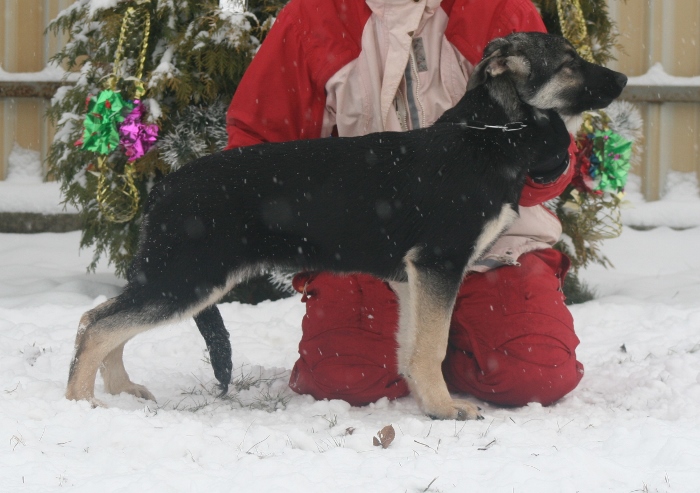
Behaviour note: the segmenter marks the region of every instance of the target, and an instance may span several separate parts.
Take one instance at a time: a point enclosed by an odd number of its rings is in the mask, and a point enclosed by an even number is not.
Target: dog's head
[[[564,116],[571,116],[587,110],[604,108],[619,96],[627,81],[627,77],[623,74],[586,61],[578,55],[574,47],[563,37],[534,32],[532,33],[515,33],[503,38],[494,39],[486,47],[482,61],[477,65],[469,81],[468,90],[491,81],[508,81],[515,90],[519,99],[526,104],[541,110],[553,110]],[[499,90],[494,84],[494,92]]]

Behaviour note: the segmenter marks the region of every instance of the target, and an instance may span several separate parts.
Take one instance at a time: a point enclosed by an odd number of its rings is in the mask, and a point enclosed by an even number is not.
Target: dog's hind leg
[[[397,336],[399,370],[406,380],[410,390],[422,409],[428,416],[438,419],[481,419],[478,407],[468,401],[452,399],[447,388],[442,372],[442,363],[446,355],[450,321],[457,292],[462,278],[454,273],[446,275],[441,272],[418,267],[407,256],[406,263],[408,283],[391,285],[397,291],[400,306],[399,329]]]
[[[194,316],[194,319],[200,332],[204,339],[209,352],[210,359],[214,374],[219,382],[219,386],[221,390],[221,395],[226,394],[231,380],[232,366],[232,353],[229,333],[226,329],[220,313],[215,303]]]
[[[119,392],[124,391],[149,398],[154,397],[146,389],[131,382],[123,366],[122,353],[124,344],[137,334],[176,318],[174,310],[164,303],[158,304],[141,300],[131,296],[126,291],[120,295],[85,313],[81,319],[75,343],[75,353],[70,366],[69,377],[66,392],[66,398],[74,400],[88,400],[94,405],[103,405],[93,397],[96,374],[101,365],[105,366],[102,374],[106,376],[106,389],[110,392]]]
[[[153,395],[147,388],[142,385],[136,384],[130,380],[123,363],[123,351],[125,344],[129,341],[125,341],[106,355],[100,367],[100,371],[104,381],[105,390],[109,393],[116,395],[123,392],[131,394],[137,397],[157,401]]]

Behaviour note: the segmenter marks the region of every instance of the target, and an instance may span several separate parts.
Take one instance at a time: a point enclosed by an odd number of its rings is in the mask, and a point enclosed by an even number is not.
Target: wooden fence
[[[679,77],[697,78],[700,73],[700,0],[609,0],[608,4],[618,27],[622,49],[617,52],[617,61],[609,65],[631,76],[644,75],[655,63],[661,63],[666,73]],[[635,171],[643,177],[643,193],[649,199],[657,199],[663,192],[666,176],[669,171],[695,172],[700,178],[700,86],[696,85],[680,86],[645,86],[629,87],[623,94],[628,100],[638,102],[645,124],[642,166]]]
[[[60,11],[72,4],[72,0],[0,0],[0,68],[4,71],[0,73],[0,181],[6,177],[8,157],[15,142],[22,147],[39,151],[43,162],[46,157],[48,148],[53,137],[53,130],[47,121],[45,115],[50,97],[57,86],[56,82],[41,81],[41,77],[34,74],[43,70],[51,56],[56,53],[62,40],[50,35],[45,35],[45,29],[51,19],[55,18]]]
[[[41,80],[25,74],[41,71],[62,41],[44,33],[46,25],[62,9],[72,4],[72,0],[0,0],[0,65],[5,73],[0,72],[0,180],[6,176],[7,158],[15,141],[22,147],[38,150],[44,158],[54,132],[44,116],[50,96],[57,85],[55,81]],[[660,62],[668,74],[683,77],[700,76],[700,0],[608,0],[610,10],[619,28],[622,49],[617,51],[617,60],[609,65],[631,76],[644,75],[655,63]],[[700,173],[700,86],[629,86],[623,96],[638,103],[645,122],[642,166],[634,171],[642,176],[645,196],[649,199],[657,199],[663,191],[666,175],[670,170]]]

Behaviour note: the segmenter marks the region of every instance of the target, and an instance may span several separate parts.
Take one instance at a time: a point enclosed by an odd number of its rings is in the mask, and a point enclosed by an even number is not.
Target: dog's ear
[[[502,54],[500,50],[496,50],[485,56],[480,63],[477,64],[469,78],[467,87],[467,91],[471,90],[485,83],[488,77],[498,75],[504,71],[506,67],[505,57]]]
[[[469,79],[467,90],[468,91],[486,82],[488,77],[495,77],[507,72],[519,75],[528,75],[530,70],[529,63],[524,57],[512,53],[512,43],[506,39],[502,38],[498,38],[489,43],[485,50],[483,59],[475,68]]]
[[[501,66],[505,63],[503,59],[507,52],[507,48],[510,46],[510,42],[504,38],[496,38],[487,45],[484,51],[482,59],[476,66],[468,81],[467,91],[468,91],[484,83],[488,76],[494,76]]]
[[[511,43],[508,39],[504,38],[496,38],[490,41],[484,50],[482,57],[482,60],[488,59],[498,51],[499,51],[504,55],[508,53],[508,49],[511,45]]]

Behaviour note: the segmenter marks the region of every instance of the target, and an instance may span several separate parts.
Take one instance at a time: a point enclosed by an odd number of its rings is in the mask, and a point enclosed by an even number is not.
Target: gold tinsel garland
[[[572,43],[581,57],[590,62],[594,63],[594,59],[585,19],[581,7],[579,0],[556,0],[557,8],[561,31],[563,36]]]

